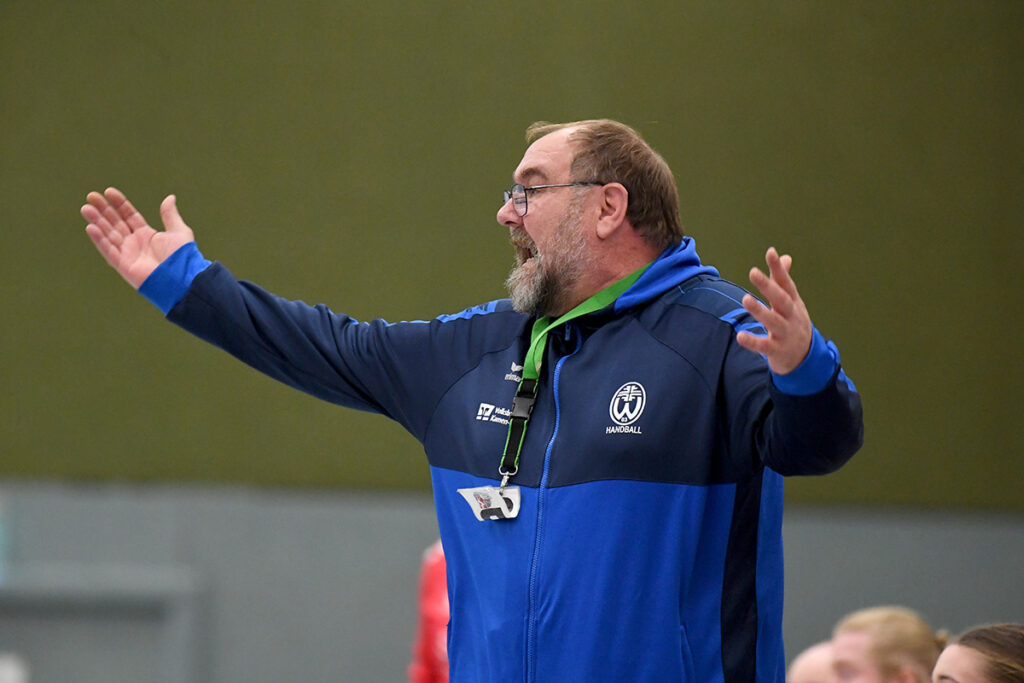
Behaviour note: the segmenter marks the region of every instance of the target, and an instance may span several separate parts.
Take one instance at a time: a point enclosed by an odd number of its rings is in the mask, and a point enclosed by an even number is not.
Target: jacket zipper
[[[544,523],[543,516],[545,495],[549,473],[551,455],[560,424],[559,385],[560,375],[563,363],[580,350],[582,342],[581,336],[576,347],[573,351],[560,359],[556,365],[553,375],[553,397],[555,408],[555,425],[546,449],[542,475],[538,490],[537,515],[534,550],[532,555],[529,582],[526,662],[526,682],[530,683],[536,680],[534,668],[536,661],[537,576],[540,550]],[[567,340],[571,332],[567,322],[565,335]]]

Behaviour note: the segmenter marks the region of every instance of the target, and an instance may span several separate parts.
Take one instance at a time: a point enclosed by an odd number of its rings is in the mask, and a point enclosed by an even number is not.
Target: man
[[[829,683],[832,673],[832,649],[830,640],[818,643],[807,648],[795,657],[786,674],[786,683]]]
[[[454,681],[779,681],[785,673],[782,642],[781,475],[826,473],[840,467],[861,444],[860,399],[840,368],[837,350],[814,329],[789,272],[793,260],[768,249],[768,274],[753,268],[749,277],[769,302],[767,307],[699,262],[693,241],[681,234],[676,186],[668,166],[632,129],[614,121],[600,120],[535,127],[496,219],[509,228],[518,264],[507,280],[510,297],[428,322],[360,323],[322,307],[281,300],[202,258],[170,195],[160,206],[165,232],[155,232],[117,189],[91,195],[83,211],[89,235],[110,264],[175,322],[277,379],[332,402],[381,413],[398,421],[425,445],[448,568],[450,678]]]
[[[935,633],[919,614],[907,608],[896,606],[879,606],[859,610],[845,616],[834,626],[832,642],[833,671],[829,683],[929,683],[934,666],[947,641],[946,633]]]

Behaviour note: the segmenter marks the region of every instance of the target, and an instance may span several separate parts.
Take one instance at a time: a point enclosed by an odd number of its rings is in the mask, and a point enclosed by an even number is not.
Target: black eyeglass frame
[[[525,186],[520,183],[514,184],[503,193],[503,205],[513,199],[513,208],[517,215],[521,217],[526,216],[528,208],[527,192],[545,189],[567,187],[604,185],[605,183],[594,181],[585,181],[583,182],[577,182],[557,184],[550,184],[531,186]]]

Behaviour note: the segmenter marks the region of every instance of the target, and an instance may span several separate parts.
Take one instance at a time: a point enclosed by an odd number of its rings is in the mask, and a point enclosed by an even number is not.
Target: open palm
[[[193,232],[184,222],[178,212],[174,195],[170,195],[163,200],[160,209],[161,217],[165,230],[158,231],[151,227],[143,217],[119,190],[112,187],[102,192],[90,192],[80,214],[88,221],[86,232],[98,250],[109,264],[130,284],[137,289],[159,264],[183,245],[194,240]]]

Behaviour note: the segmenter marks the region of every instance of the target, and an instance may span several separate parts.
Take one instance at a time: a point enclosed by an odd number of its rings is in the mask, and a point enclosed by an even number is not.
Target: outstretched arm
[[[157,266],[184,244],[194,241],[193,231],[185,224],[177,210],[175,195],[170,195],[161,202],[160,213],[165,230],[161,232],[152,228],[143,217],[119,190],[112,187],[102,192],[90,192],[87,197],[88,203],[81,208],[81,214],[88,222],[86,232],[104,259],[130,284],[137,290]]]
[[[780,256],[774,247],[767,249],[766,258],[769,275],[756,268],[752,268],[749,275],[751,283],[758,288],[768,303],[767,307],[750,294],[745,295],[742,302],[745,309],[765,328],[767,335],[760,336],[744,332],[737,333],[737,342],[745,348],[765,356],[772,371],[778,375],[784,375],[797,368],[806,357],[810,348],[812,337],[812,327],[809,315],[790,274],[792,259],[789,255]]]

